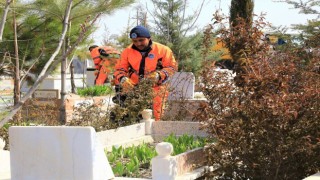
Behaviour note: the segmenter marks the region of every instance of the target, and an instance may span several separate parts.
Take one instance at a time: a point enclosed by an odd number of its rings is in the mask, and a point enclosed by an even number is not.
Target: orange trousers
[[[95,84],[96,85],[104,85],[104,84],[108,79],[108,75],[110,71],[106,66],[102,65],[100,69],[98,71],[96,75]]]
[[[167,100],[168,94],[167,86],[163,86],[165,85],[161,86],[153,87],[154,94],[153,103],[153,113],[155,121],[159,121],[163,115],[165,107],[165,104]]]

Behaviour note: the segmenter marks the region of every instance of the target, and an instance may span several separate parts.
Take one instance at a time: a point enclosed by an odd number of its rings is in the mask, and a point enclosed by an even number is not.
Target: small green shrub
[[[111,94],[113,92],[113,88],[110,86],[102,85],[104,86],[93,86],[85,88],[81,88],[77,89],[77,94],[81,96],[102,96]]]

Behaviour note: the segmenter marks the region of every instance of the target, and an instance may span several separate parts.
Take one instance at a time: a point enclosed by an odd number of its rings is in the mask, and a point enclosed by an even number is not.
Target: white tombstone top
[[[195,77],[193,73],[191,72],[178,72],[174,74],[170,80],[170,91],[169,95],[168,100],[175,100],[188,99],[192,99],[194,98],[195,82]]]
[[[9,133],[11,164],[11,180],[68,180],[72,179],[83,180],[104,180],[114,178],[114,175],[102,148],[97,141],[95,130],[91,127],[63,127],[65,126],[45,127],[38,126],[32,127],[20,127],[14,126],[9,128]]]

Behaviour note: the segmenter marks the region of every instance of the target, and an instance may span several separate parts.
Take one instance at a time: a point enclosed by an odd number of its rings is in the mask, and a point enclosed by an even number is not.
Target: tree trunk
[[[12,1],[11,0],[7,0],[5,6],[2,17],[0,25],[0,42],[2,42],[3,33],[6,20],[9,9],[9,5],[10,5]]]
[[[17,29],[16,14],[14,9],[13,12],[13,17],[14,35],[14,43],[15,57],[14,80],[14,93],[13,97],[14,101],[14,105],[17,105],[20,101],[20,93],[21,95],[20,86],[20,71],[19,54],[18,41]],[[20,121],[21,117],[21,112],[17,113],[15,117],[17,121]]]
[[[76,93],[76,89],[74,77],[74,70],[73,61],[69,62],[71,63],[70,68],[70,73],[71,87],[71,92],[75,94]]]
[[[241,0],[243,1],[236,0],[232,0],[231,2],[230,13],[229,24],[230,22],[230,30],[234,35],[235,36],[244,36],[239,34],[238,26],[239,24],[239,19],[237,18],[241,18],[244,20],[245,26],[248,30],[252,28],[253,18],[254,4],[254,0]],[[244,85],[244,80],[243,76],[247,73],[246,70],[247,62],[243,60],[245,56],[244,51],[247,50],[246,44],[248,44],[247,36],[246,36],[233,43],[228,45],[230,53],[232,57],[234,62],[233,71],[236,72],[236,77],[234,78],[235,82],[236,85],[240,87]]]
[[[18,47],[17,36],[17,25],[16,20],[15,11],[13,11],[13,17],[14,35],[14,44],[15,54],[15,58],[14,79],[14,105],[18,104],[18,103],[20,100],[20,72],[19,55]]]
[[[62,59],[61,64],[61,93],[60,91],[61,96],[60,113],[60,119],[61,123],[64,123],[66,119],[65,103],[66,93],[66,68],[67,58],[65,55]],[[63,54],[65,54],[65,47],[63,51]]]
[[[70,67],[69,65],[70,70],[69,68],[70,74],[71,88],[71,92],[75,94],[76,92],[76,90],[74,78],[74,73],[73,58],[75,57],[72,57],[71,61],[70,59]],[[68,36],[67,39],[67,44],[69,48],[70,45],[70,39],[69,37],[71,36]],[[71,22],[70,20],[69,27],[69,32],[70,34],[71,26]]]

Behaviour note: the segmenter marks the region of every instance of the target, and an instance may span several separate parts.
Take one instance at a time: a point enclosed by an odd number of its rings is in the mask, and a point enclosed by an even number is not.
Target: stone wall
[[[48,125],[54,125],[58,124],[59,120],[59,113],[60,99],[50,99],[36,98],[32,98],[25,102],[25,103],[22,108],[21,115],[21,116],[25,122],[26,121],[30,120],[34,122],[44,123]]]
[[[71,120],[72,120],[74,111],[74,108],[77,108],[85,104],[88,105],[94,105],[101,108],[100,109],[101,111],[105,111],[111,108],[114,104],[111,99],[113,96],[114,95],[104,96],[86,97],[80,97],[79,95],[73,94],[69,94],[66,99],[66,112],[67,122]]]
[[[22,109],[22,114],[23,118],[35,121],[45,120],[49,125],[55,123],[59,122],[60,108],[61,100],[52,98],[53,99],[45,98],[32,98],[27,101],[24,105]],[[66,115],[66,121],[68,122],[72,120],[75,107],[81,106],[81,104],[85,103],[89,105],[95,105],[102,108],[100,110],[106,110],[112,106],[113,104],[110,96],[85,97],[81,97],[75,94],[68,94],[65,101]]]
[[[168,101],[168,106],[165,111],[162,119],[165,121],[191,121],[195,120],[196,121],[198,119],[194,119],[194,115],[197,110],[201,105],[202,104],[206,104],[207,102],[206,100],[202,99],[196,100],[198,99],[187,99],[183,100],[172,100]]]

